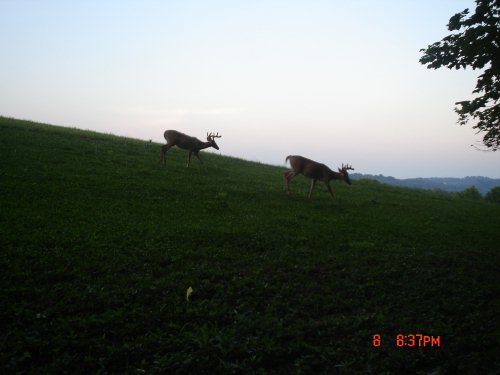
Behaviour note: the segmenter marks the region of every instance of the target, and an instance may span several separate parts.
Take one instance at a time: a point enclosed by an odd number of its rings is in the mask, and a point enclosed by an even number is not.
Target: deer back
[[[304,157],[296,155],[290,155],[285,159],[290,161],[291,168],[295,173],[304,175],[305,177],[312,178],[316,180],[328,181],[334,177],[337,174],[325,165]]]
[[[165,139],[166,139],[168,144],[171,144],[183,149],[188,150],[194,150],[201,149],[205,143],[194,137],[185,134],[175,130],[167,130],[164,134]]]

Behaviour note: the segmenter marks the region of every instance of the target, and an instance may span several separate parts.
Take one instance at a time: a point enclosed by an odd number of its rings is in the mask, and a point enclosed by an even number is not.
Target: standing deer
[[[347,170],[355,170],[351,166],[342,164],[342,168],[338,168],[338,172],[333,171],[325,165],[297,155],[290,155],[286,157],[286,161],[289,160],[292,169],[284,173],[284,188],[287,193],[290,193],[289,188],[289,181],[298,174],[301,174],[312,179],[312,181],[308,197],[310,198],[313,189],[317,180],[323,181],[327,187],[332,197],[335,197],[330,186],[330,180],[336,179],[344,181],[351,186],[351,182]]]
[[[207,142],[204,142],[194,137],[189,136],[183,133],[179,132],[175,130],[166,130],[164,134],[167,144],[161,147],[161,152],[160,161],[166,164],[165,155],[166,153],[171,147],[176,146],[182,149],[189,150],[187,167],[189,167],[192,153],[197,157],[200,162],[202,162],[198,154],[201,149],[205,149],[211,147],[219,150],[219,148],[215,141],[215,138],[221,138],[221,135],[217,134],[215,135],[207,133]]]

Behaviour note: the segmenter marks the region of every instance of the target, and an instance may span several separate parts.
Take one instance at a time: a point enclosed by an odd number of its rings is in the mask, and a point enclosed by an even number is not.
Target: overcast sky
[[[472,0],[464,0],[238,1],[181,0],[177,1],[44,1],[0,0],[0,115],[163,142],[163,130],[176,129],[204,140],[207,130],[222,133],[219,153],[282,166],[287,154],[299,154],[322,162],[334,168],[344,163],[352,164],[356,172],[389,175],[400,178],[417,177],[460,177],[478,175],[500,178],[500,152],[480,152],[470,146],[482,139],[469,127],[458,126],[453,103],[470,98],[480,71],[428,70],[418,62],[422,49],[448,35],[447,22],[454,13],[476,6]]]

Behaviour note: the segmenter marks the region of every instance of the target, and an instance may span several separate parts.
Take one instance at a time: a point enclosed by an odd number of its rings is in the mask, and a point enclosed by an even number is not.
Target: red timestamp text
[[[421,334],[413,334],[409,333],[405,334],[401,333],[397,333],[390,341],[398,347],[441,347],[441,337],[437,336]],[[381,334],[373,334],[372,337],[372,345],[375,347],[380,347],[382,343],[382,339]]]

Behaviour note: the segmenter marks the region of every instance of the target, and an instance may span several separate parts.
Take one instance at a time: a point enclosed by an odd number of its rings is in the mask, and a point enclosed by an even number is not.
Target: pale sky
[[[482,138],[469,127],[458,126],[453,103],[471,98],[479,71],[428,70],[418,62],[421,49],[449,34],[446,25],[452,15],[466,8],[475,9],[473,0],[398,0],[308,1],[236,0],[121,1],[92,0],[54,1],[0,0],[0,115],[162,142],[165,129],[176,129],[204,140],[207,131],[218,131],[222,136],[218,153],[283,166],[286,155],[299,154],[324,163],[333,168],[349,162],[359,173],[382,174],[399,178],[485,176],[500,179],[500,152],[479,152],[470,146]]]

